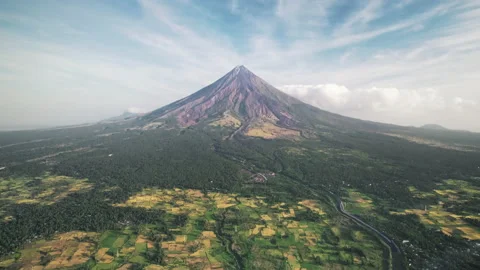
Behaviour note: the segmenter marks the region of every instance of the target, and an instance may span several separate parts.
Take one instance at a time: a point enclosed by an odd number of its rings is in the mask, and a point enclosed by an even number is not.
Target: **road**
[[[359,225],[369,229],[380,237],[381,240],[389,247],[391,255],[391,266],[393,270],[405,269],[402,259],[403,257],[400,249],[396,243],[383,233],[363,221],[357,217],[347,212],[344,208],[344,204],[338,196],[329,191],[330,194],[335,198],[336,202],[336,206],[337,210],[347,217],[351,219]]]
[[[383,233],[366,223],[357,217],[353,215],[352,215],[345,211],[343,202],[339,201],[338,205],[337,203],[337,208],[341,213],[345,215],[364,226],[368,227],[368,228],[376,233],[390,248],[393,253],[399,253],[401,252],[396,243],[389,238]]]

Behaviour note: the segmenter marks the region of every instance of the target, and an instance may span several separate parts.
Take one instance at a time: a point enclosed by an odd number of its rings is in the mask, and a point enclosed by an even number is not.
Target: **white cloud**
[[[362,27],[367,24],[371,21],[383,15],[380,11],[383,5],[383,0],[370,0],[364,8],[357,12],[347,20],[337,31],[336,35],[342,35],[349,34],[356,28]]]
[[[398,0],[396,6],[395,4],[395,8],[403,8],[412,3],[415,0]]]
[[[237,14],[239,11],[239,5],[238,0],[230,0],[230,10],[233,14]]]
[[[318,33],[319,28],[327,25],[328,21],[327,16],[329,7],[336,2],[333,0],[297,0],[293,1],[289,0],[277,0],[276,3],[275,13],[276,17],[286,23],[288,34],[300,36],[314,27]],[[266,23],[270,23],[267,20]]]
[[[473,100],[467,100],[463,98],[459,97],[455,97],[453,100],[453,103],[454,109],[460,112],[461,112],[477,105],[477,102]]]
[[[340,58],[340,62],[341,64],[345,64],[350,57],[352,57],[355,53],[355,49],[353,49],[346,51]]]
[[[415,32],[423,30],[425,27],[423,24],[417,24],[413,26],[412,25],[411,30]]]
[[[400,113],[409,113],[417,109],[426,110],[424,109],[433,110],[445,109],[445,100],[435,89],[418,89],[412,90],[392,88],[382,88],[374,87],[362,89],[363,88],[351,90],[344,85],[332,84],[320,84],[318,85],[287,85],[279,87],[284,91],[303,100],[328,110],[343,111],[370,110],[373,112],[392,111],[396,111]]]
[[[384,88],[375,87],[354,89],[350,89],[343,85],[333,84],[320,84],[318,85],[286,85],[279,87],[285,92],[300,99],[305,102],[329,111],[344,114],[349,116],[385,122],[389,122],[393,119],[398,123],[413,123],[420,124],[425,123],[426,119],[433,119],[438,118],[438,113],[462,112],[468,109],[476,108],[477,103],[472,100],[468,100],[458,97],[451,99],[444,96],[436,89],[412,89]],[[420,120],[417,116],[423,116]],[[441,122],[441,118],[437,120]]]

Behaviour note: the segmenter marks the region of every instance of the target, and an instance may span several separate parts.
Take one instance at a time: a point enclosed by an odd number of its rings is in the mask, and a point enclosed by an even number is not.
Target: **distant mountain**
[[[130,120],[140,116],[144,115],[144,113],[135,113],[127,111],[125,111],[125,112],[118,116],[113,117],[100,121],[102,123],[106,123],[123,121]]]
[[[436,124],[426,124],[420,127],[424,129],[435,130],[450,130],[440,125]]]
[[[307,104],[277,89],[253,73],[243,66],[238,66],[218,80],[193,94],[154,111],[142,117],[145,127],[154,128],[171,123],[183,127],[204,123],[208,123],[215,126],[227,126],[236,128],[235,134],[240,133],[245,135],[268,138],[304,136],[310,136],[319,128],[353,128],[358,129],[362,128],[377,129],[384,125],[350,118],[328,112]]]

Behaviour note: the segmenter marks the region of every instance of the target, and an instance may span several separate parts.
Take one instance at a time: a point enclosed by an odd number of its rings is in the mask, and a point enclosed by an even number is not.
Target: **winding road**
[[[370,225],[366,223],[357,217],[349,213],[345,210],[343,201],[339,197],[332,193],[333,192],[328,191],[336,201],[336,208],[340,213],[349,218],[355,222],[359,225],[370,230],[380,237],[382,242],[386,244],[389,248],[391,257],[391,269],[396,270],[405,269],[402,258],[403,257],[400,249],[395,242],[386,235]]]

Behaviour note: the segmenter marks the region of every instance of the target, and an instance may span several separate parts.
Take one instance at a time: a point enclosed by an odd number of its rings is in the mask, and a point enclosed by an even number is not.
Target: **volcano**
[[[241,133],[250,136],[262,137],[268,139],[280,137],[309,136],[320,127],[341,128],[369,125],[369,122],[353,119],[328,112],[307,104],[277,89],[243,66],[237,66],[218,80],[191,95],[158,109],[143,117],[147,123],[144,127],[151,128],[161,126],[167,123],[173,123],[181,127],[186,127],[203,123],[210,123],[210,125],[231,127],[236,129],[235,134]]]

